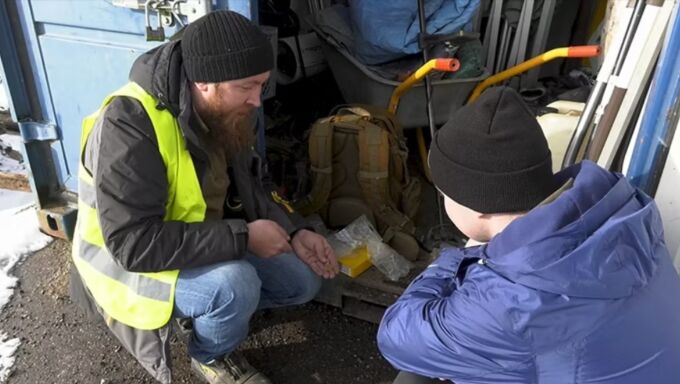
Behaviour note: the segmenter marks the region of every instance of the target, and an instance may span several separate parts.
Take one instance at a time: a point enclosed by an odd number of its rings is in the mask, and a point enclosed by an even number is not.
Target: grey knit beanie
[[[274,64],[272,47],[267,37],[260,28],[245,17],[233,11],[220,10],[209,13],[190,24],[183,33],[181,41],[183,64],[188,80],[196,82],[208,82],[213,83],[244,78],[263,73],[272,69]]]

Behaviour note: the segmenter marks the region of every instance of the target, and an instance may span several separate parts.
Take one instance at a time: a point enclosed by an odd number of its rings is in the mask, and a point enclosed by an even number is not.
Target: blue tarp
[[[420,30],[418,16],[418,0],[391,0],[387,1],[365,0],[349,0],[349,6],[356,53],[360,60],[369,65],[383,63],[400,58],[406,55],[420,52],[418,37]],[[479,6],[480,0],[425,0],[425,9],[427,24],[427,33],[432,34],[447,34],[470,29],[472,19]]]

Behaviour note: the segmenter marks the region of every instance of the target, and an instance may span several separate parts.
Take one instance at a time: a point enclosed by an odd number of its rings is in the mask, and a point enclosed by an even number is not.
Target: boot
[[[214,360],[205,364],[198,361],[192,358],[192,367],[195,372],[207,382],[211,384],[272,384],[268,378],[249,364],[243,355],[235,351],[221,360]]]

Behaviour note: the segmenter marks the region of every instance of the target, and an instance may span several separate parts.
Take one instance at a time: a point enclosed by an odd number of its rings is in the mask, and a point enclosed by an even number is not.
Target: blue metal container
[[[37,205],[42,230],[54,236],[71,239],[76,215],[77,173],[81,124],[83,118],[97,109],[105,96],[126,83],[129,70],[135,58],[161,42],[147,41],[147,23],[153,33],[165,22],[164,32],[166,40],[192,19],[209,10],[228,9],[236,11],[252,19],[257,13],[257,2],[248,0],[186,0],[182,1],[162,0],[101,0],[97,1],[59,0],[13,0],[0,2],[0,70],[6,84],[13,119],[18,122],[24,143],[24,155],[27,160],[31,186]],[[167,12],[159,13],[153,8],[145,13],[144,5],[165,7],[182,4],[184,14],[176,18]]]

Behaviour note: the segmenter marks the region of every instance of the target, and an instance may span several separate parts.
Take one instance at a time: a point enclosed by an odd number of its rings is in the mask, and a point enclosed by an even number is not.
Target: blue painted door
[[[51,145],[53,158],[43,164],[30,164],[35,177],[37,167],[54,166],[61,182],[68,190],[75,191],[77,187],[77,168],[79,152],[80,127],[83,117],[95,111],[105,96],[126,83],[130,66],[137,56],[160,43],[145,41],[146,20],[144,11],[120,6],[121,1],[111,0],[19,0],[16,9],[30,66],[37,100],[30,100],[41,107],[43,124],[56,126],[58,140],[53,140]],[[231,9],[252,18],[254,3],[248,0],[235,1],[213,0],[209,5],[210,9]],[[168,38],[179,29],[179,23],[175,22],[173,26],[165,28],[165,34]],[[156,12],[150,12],[150,24],[155,28],[159,21]],[[21,94],[10,89],[10,95]],[[137,1],[126,0],[128,5]],[[184,23],[188,20],[184,17],[180,17]]]

